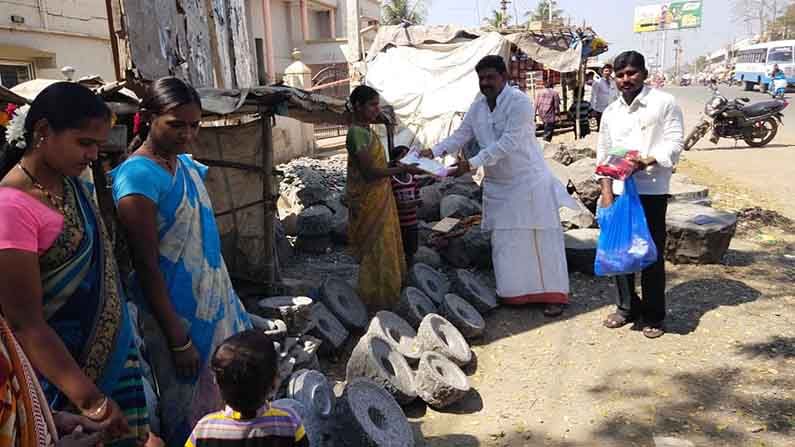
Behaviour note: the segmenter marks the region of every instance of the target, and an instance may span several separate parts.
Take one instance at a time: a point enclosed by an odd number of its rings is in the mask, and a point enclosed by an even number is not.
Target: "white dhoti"
[[[497,287],[497,293],[504,304],[525,304],[534,303],[557,304],[568,304],[569,280],[565,252],[563,232],[561,228],[551,228],[549,229],[517,229],[493,230],[491,236],[493,261]]]

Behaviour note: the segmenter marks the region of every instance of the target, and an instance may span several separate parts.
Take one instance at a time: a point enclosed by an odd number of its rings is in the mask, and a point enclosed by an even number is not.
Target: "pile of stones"
[[[359,340],[347,364],[346,377],[349,382],[357,378],[367,378],[381,386],[401,405],[410,404],[418,398],[434,408],[444,408],[455,404],[465,397],[471,388],[462,368],[471,363],[473,357],[468,340],[482,336],[486,325],[482,314],[497,308],[496,295],[467,270],[456,270],[452,282],[444,274],[425,264],[415,264],[410,271],[411,285],[403,291],[399,305],[392,311],[379,311],[371,321],[365,335]]]
[[[267,297],[258,301],[256,315],[251,316],[256,327],[272,337],[280,357],[280,365],[274,405],[293,409],[301,416],[312,446],[344,447],[349,446],[413,446],[415,441],[402,407],[420,399],[433,408],[446,408],[466,398],[471,388],[464,368],[472,362],[473,356],[468,340],[483,336],[486,326],[483,316],[497,307],[496,293],[468,270],[453,270],[449,276],[421,262],[410,269],[410,285],[402,292],[400,303],[391,311],[379,311],[371,320],[352,286],[341,279],[327,278],[316,293],[318,299],[302,296]],[[347,362],[345,382],[335,387],[320,370],[319,356],[336,355],[343,351],[352,334],[361,334]]]
[[[300,158],[278,167],[285,175],[280,187],[280,197],[278,201],[278,213],[286,234],[295,238],[295,246],[300,250],[311,253],[318,254],[330,252],[334,243],[347,243],[348,210],[344,200],[344,192],[346,180],[346,162],[344,156],[334,156],[323,160]]]

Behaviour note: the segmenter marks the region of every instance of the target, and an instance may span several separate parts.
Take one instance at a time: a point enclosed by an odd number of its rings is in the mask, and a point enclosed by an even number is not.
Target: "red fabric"
[[[133,118],[133,135],[137,135],[139,133],[141,125],[141,121],[142,121],[140,112],[136,112]]]
[[[507,305],[543,304],[569,304],[568,294],[556,292],[548,292],[546,293],[530,294],[514,297],[500,297],[501,303]]]

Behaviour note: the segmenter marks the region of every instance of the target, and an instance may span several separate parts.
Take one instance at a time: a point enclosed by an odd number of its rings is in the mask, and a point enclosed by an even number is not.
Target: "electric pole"
[[[508,15],[508,6],[511,2],[508,0],[500,0],[502,16],[502,21],[500,24],[500,28],[505,28],[506,26],[507,19]]]

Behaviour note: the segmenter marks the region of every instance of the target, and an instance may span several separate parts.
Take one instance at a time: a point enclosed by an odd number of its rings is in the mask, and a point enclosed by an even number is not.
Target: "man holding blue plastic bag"
[[[633,272],[615,275],[618,290],[617,311],[609,315],[603,324],[609,328],[618,328],[630,323],[642,323],[643,333],[647,338],[656,338],[664,335],[665,303],[665,267],[664,254],[666,234],[666,215],[671,175],[683,148],[683,120],[682,111],[671,95],[644,85],[648,73],[643,55],[632,50],[615,57],[614,66],[620,97],[604,111],[597,150],[597,161],[602,191],[599,214],[603,235],[622,233],[634,237],[633,242],[625,251],[626,257],[611,265],[609,255],[597,260],[597,267],[608,274]],[[641,271],[642,301],[636,292],[634,271]],[[637,229],[637,223],[645,220],[652,241],[645,240],[643,228]],[[638,217],[636,202],[637,195],[644,212]],[[629,173],[619,160],[623,158],[630,163]],[[631,174],[625,191],[625,182],[617,180]],[[612,244],[600,237],[600,245]],[[650,260],[646,258],[655,252],[657,256]],[[620,271],[629,265],[629,270]],[[630,228],[634,221],[636,228]]]

